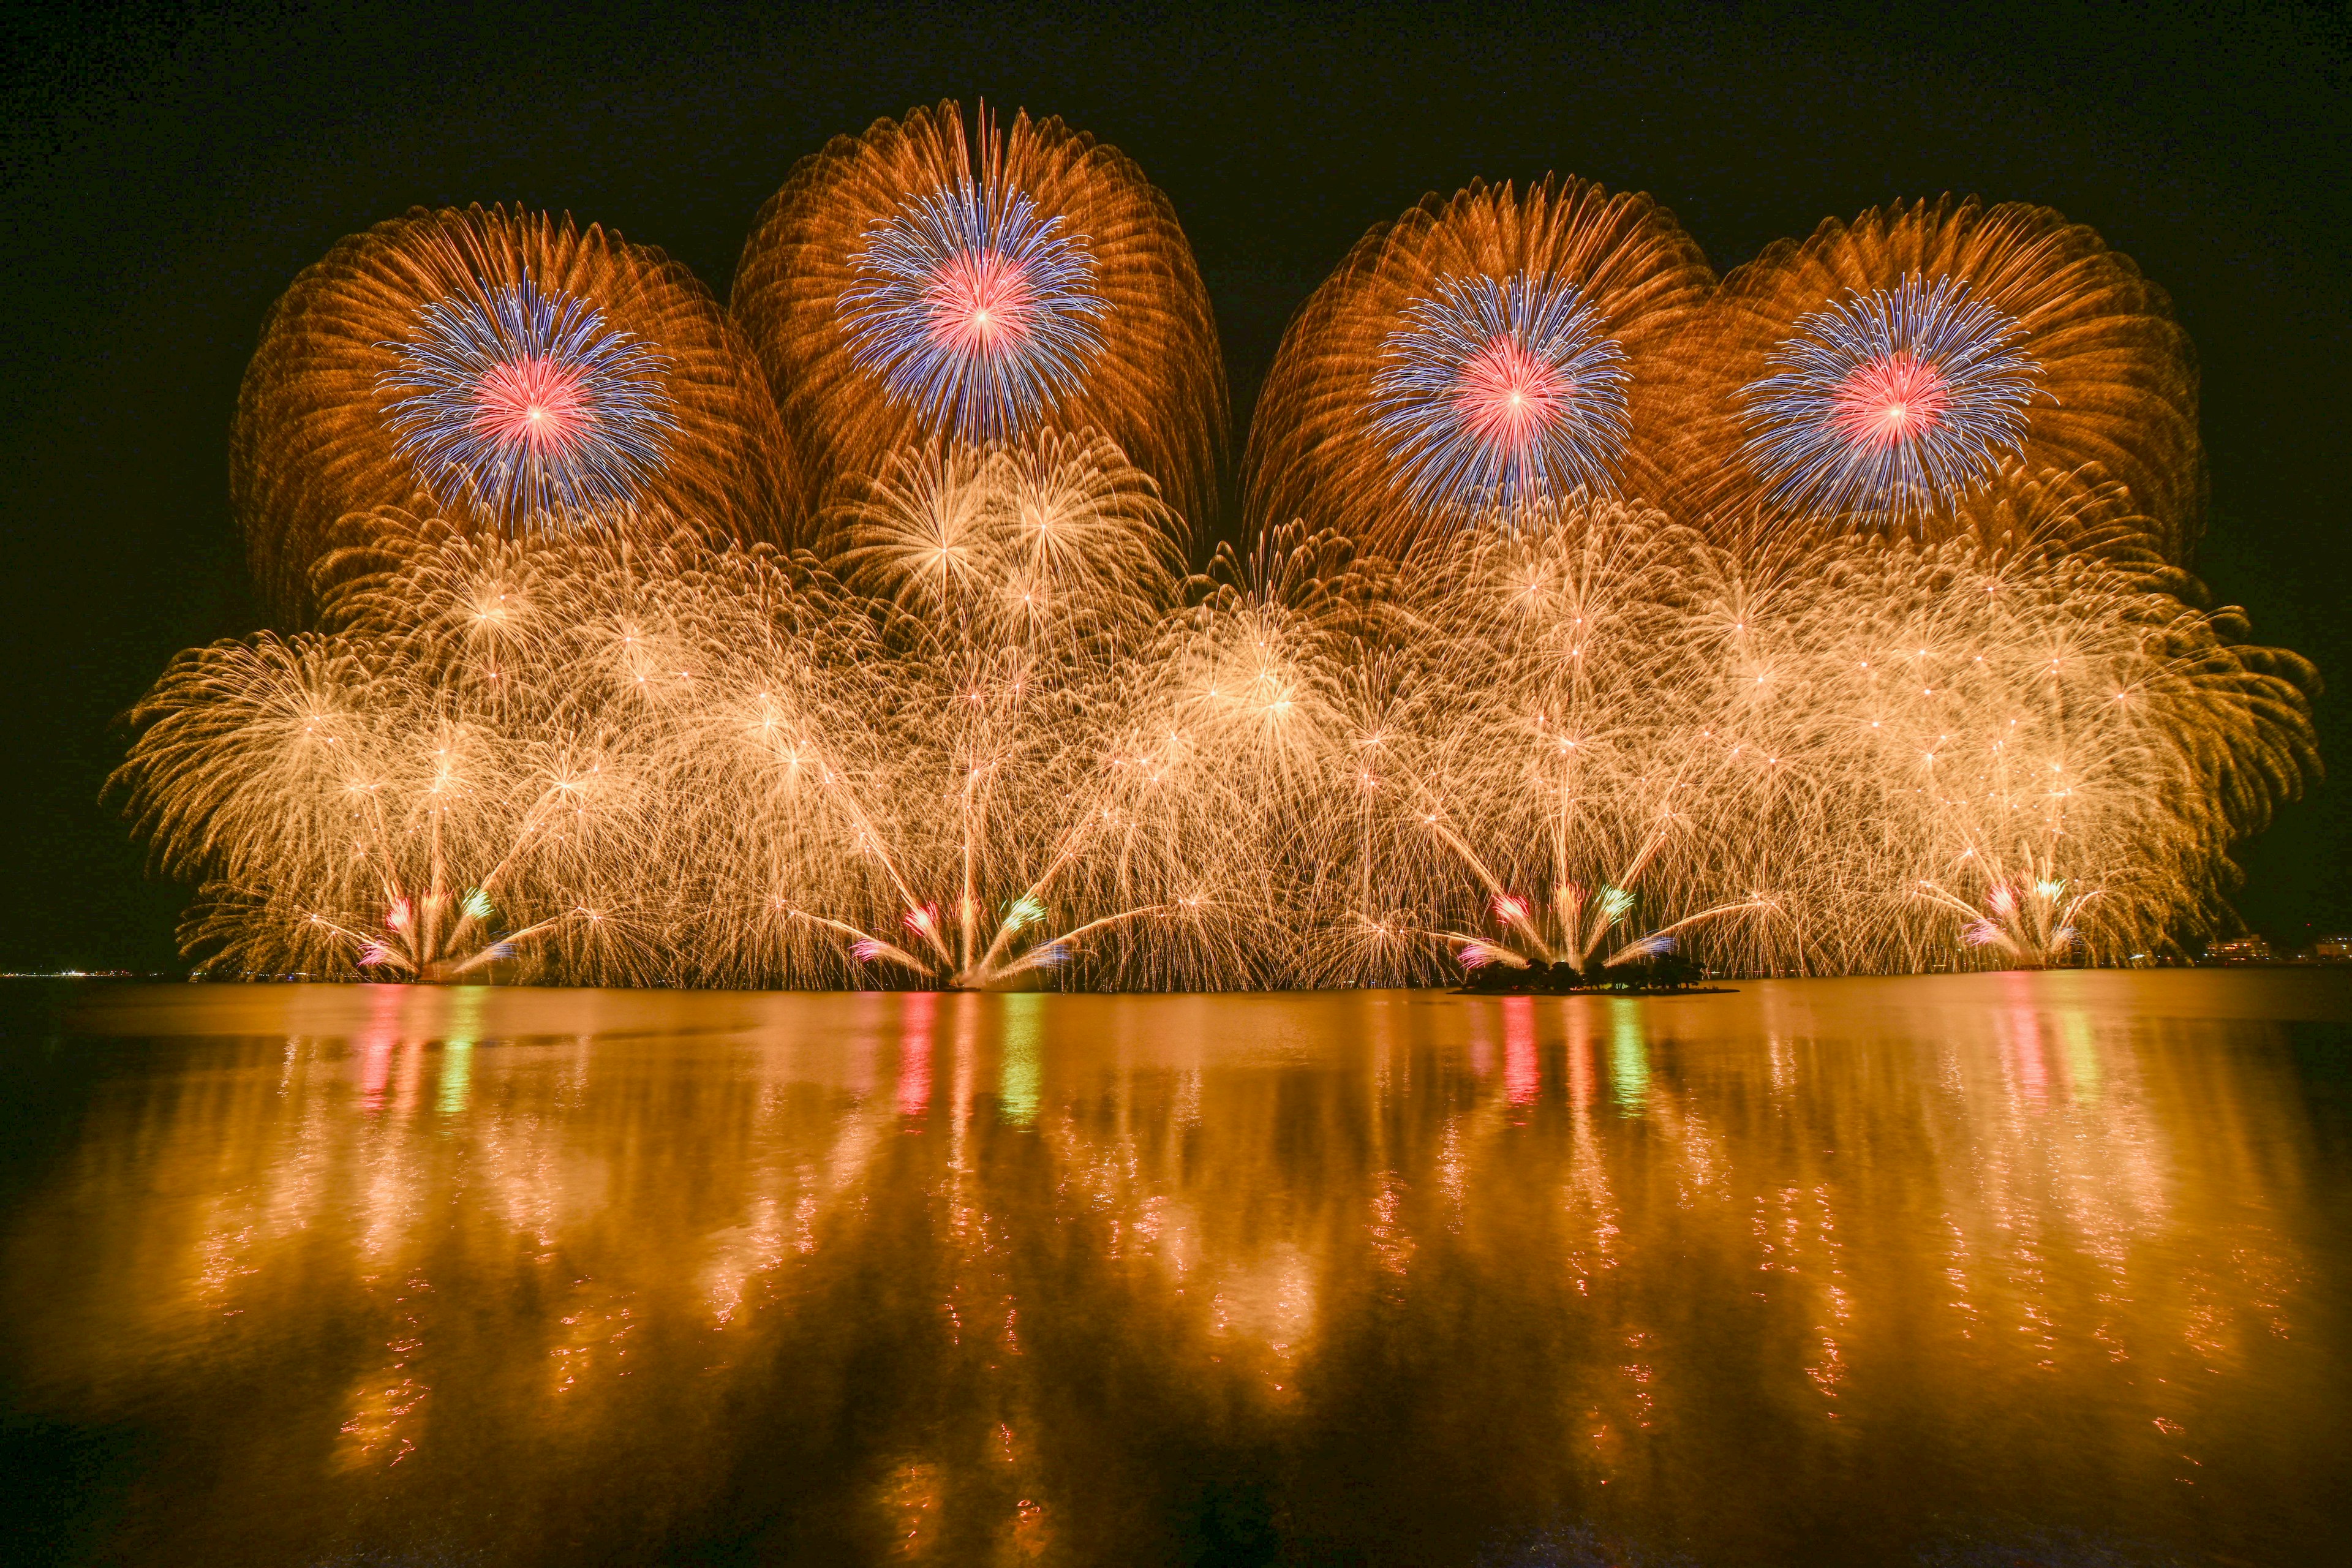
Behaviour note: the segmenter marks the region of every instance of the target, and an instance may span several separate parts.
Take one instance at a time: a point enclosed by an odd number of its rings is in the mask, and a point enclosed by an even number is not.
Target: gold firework
[[[509,533],[614,525],[656,538],[683,524],[719,540],[788,542],[805,505],[765,383],[705,287],[660,252],[550,215],[478,207],[412,212],[346,238],[299,278],[275,306],[244,380],[232,443],[232,500],[261,595],[276,614],[303,623],[316,611],[310,569],[340,538],[338,523],[417,498],[453,526]]]
[[[2150,531],[2147,545],[2168,561],[2184,562],[2200,529],[2204,486],[2195,355],[2163,292],[2090,229],[2042,206],[1945,200],[1866,210],[1850,225],[1828,219],[1805,242],[1780,241],[1727,277],[1681,348],[1695,394],[1657,500],[1722,535],[1895,524],[1932,540],[1948,535],[1958,510],[2009,460],[2032,474],[2099,468],[2126,489]]]
[[[1319,932],[1319,976],[1355,983],[1431,980],[1458,963],[1600,973],[1683,944],[1733,970],[1837,972],[1943,966],[1980,946],[2011,963],[2158,951],[2221,917],[2230,847],[2314,775],[2307,664],[2247,643],[2236,612],[2204,613],[2174,595],[2179,574],[2032,546],[2031,527],[2064,530],[2114,504],[2111,487],[2077,490],[2070,504],[2042,486],[2011,486],[2012,531],[1939,543],[1860,534],[1743,559],[1646,508],[1583,502],[1529,510],[1419,550],[1394,576],[1386,637],[1356,646],[1339,671],[1342,715],[1308,819],[1323,825],[1314,865],[1348,868],[1290,893]]]
[[[1564,500],[1571,491],[1643,497],[1660,494],[1659,453],[1685,403],[1677,340],[1714,281],[1699,248],[1652,199],[1571,179],[1546,181],[1525,191],[1475,184],[1445,201],[1433,195],[1396,220],[1374,227],[1293,319],[1261,395],[1244,466],[1248,517],[1260,531],[1295,521],[1340,532],[1391,555],[1501,505]]]
[[[835,140],[798,164],[761,212],[734,276],[730,313],[764,363],[787,427],[820,494],[845,477],[878,473],[899,451],[935,438],[1018,439],[1043,428],[1091,428],[1113,439],[1184,520],[1199,521],[1213,502],[1226,418],[1224,381],[1211,304],[1171,203],[1128,157],[1052,118],[968,130],[960,106],[945,102]]]

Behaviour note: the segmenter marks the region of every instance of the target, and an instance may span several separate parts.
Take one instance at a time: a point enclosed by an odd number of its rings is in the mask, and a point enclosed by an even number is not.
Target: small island
[[[1457,993],[1470,994],[1564,994],[1596,993],[1622,994],[1727,994],[1731,988],[1703,985],[1707,974],[1696,963],[1668,953],[1635,963],[1580,969],[1571,963],[1530,963],[1517,967],[1494,963],[1471,970]]]

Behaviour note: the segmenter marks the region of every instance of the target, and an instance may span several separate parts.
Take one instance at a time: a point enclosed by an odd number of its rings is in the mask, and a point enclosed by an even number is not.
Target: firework
[[[1848,517],[1897,526],[1944,509],[1948,500],[1979,489],[2006,457],[2021,453],[2039,365],[2009,349],[2021,332],[2014,320],[1969,297],[1966,286],[1947,276],[1928,287],[1914,277],[1895,289],[1851,299],[1799,320],[1794,335],[1767,360],[1773,373],[1742,391],[1753,433],[1744,447],[1747,458],[1770,489],[1773,503],[1799,512]]]
[[[834,510],[824,537],[839,575],[770,551],[585,535],[509,539],[383,513],[335,573],[320,632],[222,645],[183,657],[148,699],[120,784],[165,870],[206,884],[184,940],[232,968],[449,979],[498,970],[580,980],[709,984],[1171,986],[1432,981],[1491,965],[1592,983],[1671,951],[1733,971],[1832,972],[2106,959],[2162,949],[2225,918],[2230,848],[2313,776],[2307,665],[2247,643],[2242,616],[2194,608],[2176,568],[2066,548],[2116,525],[2116,483],[1997,473],[1970,532],[1937,543],[1862,533],[1742,557],[1643,507],[1576,500],[1426,542],[1397,564],[1292,530],[1188,584],[1153,488],[1107,440],[1045,435],[1016,446],[919,447]]]
[[[1321,923],[1335,934],[1324,955],[1332,976],[1425,982],[1458,963],[1586,975],[1668,952],[1683,935],[1717,922],[1750,928],[1727,949],[1757,967],[1783,953],[1761,925],[1779,914],[1772,894],[1742,876],[1740,837],[1748,824],[1773,810],[1787,776],[1755,669],[1759,641],[1724,559],[1695,534],[1641,507],[1579,501],[1519,509],[1508,520],[1422,542],[1399,572],[1388,648],[1349,671],[1350,802],[1331,811],[1353,842],[1330,847],[1355,872]]]
[[[1153,486],[1105,439],[1043,433],[1017,446],[944,444],[910,452],[835,509],[824,537],[840,576],[765,549],[719,549],[686,536],[656,547],[598,532],[509,539],[383,513],[332,568],[320,631],[197,649],[172,669],[135,716],[143,732],[119,782],[165,869],[207,884],[186,942],[234,967],[450,979],[494,967],[601,981],[1003,986],[1034,983],[1225,985],[1274,973],[1247,938],[1276,908],[1258,824],[1281,781],[1299,694],[1239,606],[1187,601],[1171,522]]]
[[[856,363],[880,381],[892,401],[912,407],[921,426],[971,441],[998,439],[1033,428],[1050,407],[1084,386],[1105,346],[1097,322],[1109,310],[1097,285],[1098,270],[1084,237],[1068,231],[1064,217],[1041,218],[1032,197],[997,184],[968,180],[918,199],[872,227],[849,259],[856,281],[837,301]]]
[[[1408,984],[1492,966],[1586,984],[1677,948],[1734,971],[1826,972],[2046,962],[2159,950],[2222,919],[2230,843],[2259,827],[2312,773],[2308,665],[2247,643],[2240,617],[2194,609],[2171,567],[2069,551],[2070,542],[2131,533],[2113,481],[2028,479],[2011,465],[1993,477],[1972,533],[1938,544],[1862,535],[1751,558],[1729,552],[1647,508],[1586,502],[1534,509],[1418,549],[1388,581],[1382,626],[1339,662],[1342,721],[1307,817],[1323,826],[1308,861],[1335,869],[1286,895],[1315,910],[1320,979]]]
[[[289,291],[248,375],[237,428],[236,496],[262,583],[314,628],[191,651],[149,693],[116,786],[163,869],[203,885],[183,942],[223,967],[431,980],[529,974],[603,983],[997,987],[1421,983],[1487,972],[1544,986],[1601,984],[1663,959],[1779,973],[2093,961],[2161,949],[2225,921],[2231,848],[2315,776],[2308,664],[2263,647],[2181,567],[2200,482],[2187,345],[2130,265],[2040,209],[1923,205],[1829,226],[1710,287],[1697,251],[1651,202],[1575,182],[1468,190],[1372,231],[1295,320],[1266,385],[1245,467],[1255,543],[1187,578],[1183,518],[1211,493],[1223,395],[1206,302],[1166,203],[1123,159],[1050,121],[967,136],[952,104],[835,144],[797,169],[745,251],[735,309],[786,409],[690,279],[599,232],[499,212],[416,214],[347,242]],[[803,514],[782,453],[788,426],[825,502]]]
[[[1248,514],[1260,530],[1293,521],[1340,531],[1393,554],[1424,535],[1461,527],[1487,510],[1562,500],[1579,489],[1595,496],[1658,494],[1655,455],[1684,394],[1672,344],[1713,281],[1698,248],[1650,198],[1574,181],[1547,181],[1526,191],[1475,184],[1447,201],[1432,196],[1394,222],[1373,228],[1294,318],[1261,396],[1244,463]]]
[[[574,297],[547,294],[528,279],[436,302],[421,310],[415,332],[396,347],[397,363],[377,378],[380,390],[404,395],[383,410],[397,446],[430,493],[451,498],[487,522],[507,531],[627,509],[661,468],[678,428],[664,385],[666,360]]]
[[[1242,837],[1221,814],[1198,734],[1171,719],[1167,662],[1149,656],[1157,628],[1178,603],[1172,526],[1152,486],[1108,441],[1045,433],[1014,447],[931,444],[856,486],[829,517],[820,552],[842,572],[803,589],[831,645],[788,667],[743,637],[711,651],[709,700],[677,744],[682,763],[720,772],[709,835],[730,846],[719,858],[740,869],[717,949],[751,971],[848,963],[860,981],[987,986],[1033,983],[1070,964],[1140,983],[1217,979],[1221,930],[1242,908],[1226,894],[1223,867]]]
[[[682,524],[722,539],[786,541],[803,510],[767,387],[704,287],[658,252],[544,215],[478,207],[413,212],[344,240],[300,277],[274,308],[241,391],[232,451],[232,497],[262,595],[279,615],[305,621],[316,611],[310,567],[339,541],[339,521],[415,499],[453,524],[509,534],[598,525],[657,538]]]
[[[367,657],[347,639],[311,633],[284,640],[268,635],[185,654],[151,693],[139,714],[146,731],[124,774],[134,814],[155,841],[163,869],[205,884],[182,941],[229,971],[445,980],[465,978],[514,955],[572,974],[626,979],[636,974],[629,919],[612,896],[614,869],[646,848],[626,755],[590,732],[534,724],[520,734],[445,678]]]
[[[851,476],[877,474],[901,450],[940,437],[978,443],[1023,437],[1041,429],[1091,427],[1113,439],[1183,518],[1200,518],[1213,499],[1225,417],[1223,380],[1209,300],[1169,201],[1125,156],[1060,122],[1020,115],[1003,132],[986,118],[970,137],[960,107],[950,101],[835,141],[798,165],[762,212],[737,268],[732,316],[764,363],[786,423],[820,490]]]
[[[1956,509],[2012,459],[2030,471],[2075,472],[2094,464],[2126,488],[2154,531],[2149,544],[2168,560],[2183,561],[2200,524],[2203,482],[2194,356],[2162,293],[2090,231],[2043,207],[1946,201],[1866,211],[1851,225],[1825,222],[1804,244],[1779,243],[1728,276],[1683,345],[1695,395],[1669,465],[1674,484],[1653,493],[1677,513],[1730,538],[1754,530],[1892,528],[1940,539]]]
[[[1374,428],[1406,476],[1410,503],[1423,513],[1475,512],[1538,501],[1580,489],[1606,493],[1625,437],[1623,353],[1602,331],[1598,312],[1572,286],[1522,274],[1509,279],[1440,279],[1432,297],[1409,306],[1403,324],[1382,344],[1382,370],[1374,377]]]

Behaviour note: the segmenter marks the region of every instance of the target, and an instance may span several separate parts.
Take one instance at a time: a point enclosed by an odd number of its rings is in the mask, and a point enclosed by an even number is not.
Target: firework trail
[[[1023,437],[1045,428],[1093,428],[1116,442],[1183,519],[1200,519],[1213,500],[1226,418],[1223,374],[1209,300],[1170,203],[1127,157],[1062,123],[1019,115],[1003,131],[985,116],[970,134],[960,106],[950,101],[835,141],[797,165],[761,215],[736,270],[731,315],[764,363],[786,424],[821,494],[843,479],[881,472],[899,452],[940,437],[978,443]]]
[[[2176,597],[2177,569],[2066,552],[2066,539],[2137,533],[2111,479],[1994,475],[1973,531],[1938,543],[1862,533],[1742,557],[1644,507],[1574,500],[1428,542],[1397,564],[1295,530],[1188,583],[1151,484],[1098,438],[1044,436],[1016,446],[921,447],[830,514],[824,568],[770,552],[592,534],[509,540],[383,515],[340,573],[321,631],[187,654],[150,695],[120,786],[165,869],[208,884],[186,940],[233,966],[456,978],[499,962],[572,981],[824,984],[1206,986],[1431,981],[1487,963],[1597,977],[1674,950],[1734,971],[1834,972],[2115,957],[2161,950],[2226,918],[2227,850],[2313,776],[2307,664],[2245,643],[2242,618]]]
[[[1212,495],[1223,391],[1205,297],[1167,204],[1123,158],[1049,120],[968,136],[952,103],[835,143],[797,168],[744,251],[731,326],[682,271],[598,231],[497,210],[415,214],[346,242],[289,290],[246,380],[234,474],[257,575],[279,608],[314,626],[184,654],[131,716],[139,733],[113,785],[163,870],[203,886],[183,942],[221,968],[435,980],[529,975],[606,984],[1172,987],[1433,982],[1499,968],[1540,984],[1602,984],[1672,954],[1735,972],[1811,973],[2106,961],[2169,949],[2227,922],[2231,847],[2315,777],[2308,663],[2263,647],[2183,569],[2201,492],[2192,361],[2160,295],[2089,234],[2041,209],[1945,204],[1866,214],[1712,282],[1696,247],[1652,202],[1573,181],[1469,189],[1374,229],[1294,320],[1262,397],[1244,469],[1255,543],[1185,576],[1186,510]]]
[[[2024,475],[2011,464],[1990,479],[1974,531],[1939,544],[1863,535],[1742,557],[1643,507],[1583,501],[1521,511],[1406,557],[1338,666],[1344,722],[1306,816],[1324,836],[1306,860],[1336,869],[1286,894],[1315,913],[1317,979],[1362,984],[1426,982],[1465,966],[1603,974],[1679,948],[1730,971],[1832,973],[2159,952],[2226,919],[2227,849],[2314,776],[2307,663],[2245,642],[2242,616],[2194,609],[2169,566],[2067,552],[2067,540],[2146,537],[2109,479]]]
[[[1106,440],[1043,433],[1017,446],[924,446],[852,490],[829,516],[819,552],[840,574],[813,576],[801,591],[822,643],[790,668],[747,635],[709,649],[710,700],[677,743],[681,768],[719,770],[708,794],[715,816],[695,835],[737,872],[716,916],[714,950],[750,973],[849,964],[859,984],[1034,984],[1067,964],[1136,984],[1234,983],[1232,921],[1255,908],[1230,895],[1227,865],[1251,847],[1240,818],[1214,808],[1223,793],[1202,727],[1174,715],[1169,661],[1153,651],[1181,598],[1174,531],[1152,484]]]
[[[2200,527],[2204,489],[2194,354],[2163,293],[2089,229],[2041,207],[1945,201],[1867,210],[1850,225],[1827,221],[1804,243],[1780,242],[1727,277],[1680,350],[1695,386],[1689,413],[1667,461],[1674,485],[1651,493],[1672,511],[1727,539],[1755,531],[1892,526],[1939,540],[1956,505],[2013,458],[2030,472],[2075,473],[2095,463],[2130,491],[2150,531],[2149,546],[2168,560],[2184,562]]]
[[[787,542],[806,506],[764,381],[703,285],[659,252],[547,215],[476,207],[407,214],[345,239],[300,276],[274,308],[242,385],[232,446],[232,498],[263,600],[279,616],[302,624],[317,611],[310,567],[342,541],[341,520],[419,504],[455,525],[505,533],[624,525],[657,536],[684,524],[722,540]]]
[[[1260,531],[1292,521],[1339,531],[1392,555],[1426,535],[1459,528],[1488,508],[1563,500],[1579,488],[1597,496],[1660,494],[1655,458],[1685,395],[1673,345],[1714,282],[1699,249],[1651,199],[1572,180],[1548,180],[1525,191],[1475,184],[1446,201],[1432,196],[1395,221],[1374,227],[1293,319],[1261,395],[1244,465],[1248,517]]]
[[[341,628],[216,645],[181,656],[135,714],[144,731],[121,776],[131,811],[166,872],[205,883],[182,940],[227,970],[448,980],[475,975],[510,955],[578,976],[630,981],[646,975],[626,902],[629,862],[654,851],[626,731],[578,721],[593,697],[575,665],[562,691],[515,689],[533,662],[501,634],[519,618],[528,588],[490,576],[455,634],[473,645],[446,659],[410,660],[430,639],[411,629],[392,647]],[[487,547],[445,529],[420,529],[396,514],[378,517],[378,536],[462,554]],[[545,669],[580,650],[539,649]]]

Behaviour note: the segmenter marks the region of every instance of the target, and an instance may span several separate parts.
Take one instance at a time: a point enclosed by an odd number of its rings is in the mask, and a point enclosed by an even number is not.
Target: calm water
[[[26,1556],[111,1563],[2296,1563],[2352,1561],[2352,975],[2284,973],[2010,975],[1746,984],[1737,994],[1654,1000],[1465,998],[1422,993],[1229,998],[710,995],[459,989],[32,985],[0,991],[0,1378],[6,1516]]]

